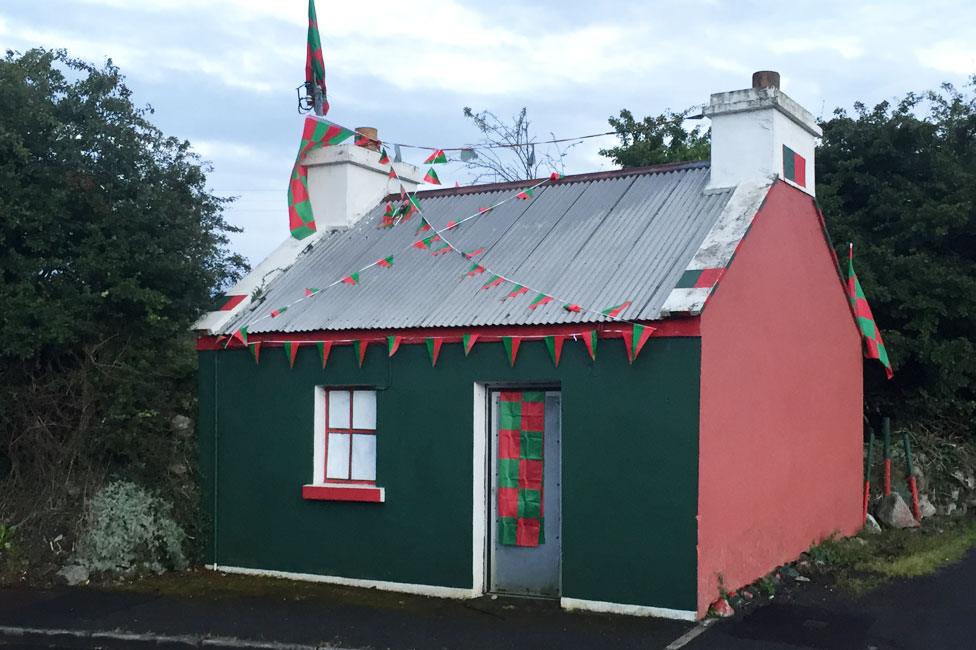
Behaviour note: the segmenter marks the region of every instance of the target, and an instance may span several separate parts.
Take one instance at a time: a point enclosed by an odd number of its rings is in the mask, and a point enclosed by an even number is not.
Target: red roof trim
[[[388,336],[401,336],[401,344],[424,344],[428,338],[439,338],[448,342],[461,342],[463,335],[477,334],[479,342],[499,342],[504,337],[519,337],[524,340],[541,339],[545,336],[583,334],[596,329],[600,338],[620,338],[630,334],[631,328],[628,323],[574,323],[532,326],[495,326],[374,330],[353,330],[331,331],[248,333],[248,343],[259,342],[270,347],[281,345],[286,341],[301,343],[366,341],[386,345]],[[698,317],[674,317],[666,320],[641,323],[654,328],[654,338],[665,337],[700,337],[700,322]],[[227,347],[238,349],[243,346],[233,337],[228,347],[226,336],[219,337],[207,335],[197,338],[196,350],[219,350]]]

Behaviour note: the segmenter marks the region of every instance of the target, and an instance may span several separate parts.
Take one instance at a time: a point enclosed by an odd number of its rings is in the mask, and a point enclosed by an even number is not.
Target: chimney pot
[[[355,130],[364,137],[368,138],[368,142],[364,146],[368,149],[379,151],[380,145],[378,138],[378,130],[374,127],[362,126],[364,127],[357,127]]]
[[[780,75],[778,72],[769,70],[764,70],[753,73],[752,80],[752,88],[756,89],[773,88],[779,89],[780,85]]]

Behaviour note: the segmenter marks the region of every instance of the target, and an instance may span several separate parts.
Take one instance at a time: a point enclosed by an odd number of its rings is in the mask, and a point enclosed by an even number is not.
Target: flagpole
[[[317,85],[313,84],[312,86],[313,106],[314,114],[318,116],[324,116],[323,105],[323,94],[321,88]]]

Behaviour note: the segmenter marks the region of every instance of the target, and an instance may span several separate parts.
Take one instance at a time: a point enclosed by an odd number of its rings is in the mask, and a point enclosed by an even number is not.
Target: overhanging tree
[[[39,522],[54,526],[77,506],[77,497],[112,473],[120,473],[162,489],[171,500],[188,502],[193,488],[185,470],[192,467],[192,442],[174,439],[167,422],[174,413],[192,413],[194,357],[187,330],[219,288],[244,270],[244,260],[227,252],[229,226],[221,214],[225,201],[206,190],[206,165],[190,151],[190,143],[166,136],[148,121],[151,109],[137,109],[119,71],[110,61],[98,68],[61,52],[35,49],[21,55],[8,51],[0,63],[0,271],[0,523]]]

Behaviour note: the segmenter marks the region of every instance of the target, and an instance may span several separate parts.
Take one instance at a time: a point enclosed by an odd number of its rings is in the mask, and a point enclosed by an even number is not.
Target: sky
[[[627,107],[638,117],[705,104],[710,93],[749,87],[752,71],[769,68],[782,73],[782,89],[818,117],[861,100],[869,105],[949,81],[961,87],[976,70],[976,1],[891,1],[882,2],[818,1],[767,2],[710,0],[598,2],[576,0],[467,2],[459,0],[349,2],[319,0],[317,12],[326,65],[331,119],[348,127],[376,126],[381,139],[447,148],[479,141],[479,133],[461,111],[466,106],[508,117],[527,106],[533,132],[540,140],[606,132],[608,117]],[[214,165],[208,181],[216,194],[240,197],[225,215],[245,232],[232,236],[232,248],[255,264],[288,236],[286,186],[302,131],[295,90],[304,80],[308,0],[6,0],[0,6],[0,49],[65,48],[72,55],[99,63],[110,57],[125,75],[137,104],[153,106],[153,122],[169,135],[188,139],[199,154]],[[614,168],[598,151],[615,143],[613,136],[587,140],[568,152],[566,174]],[[470,172],[455,163],[437,171],[445,185],[470,182]]]

